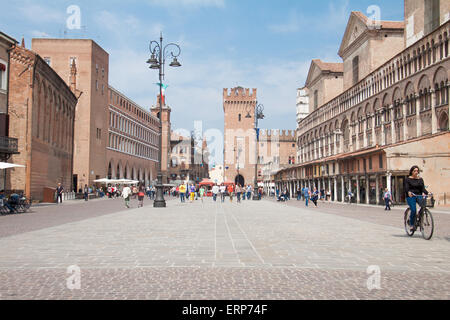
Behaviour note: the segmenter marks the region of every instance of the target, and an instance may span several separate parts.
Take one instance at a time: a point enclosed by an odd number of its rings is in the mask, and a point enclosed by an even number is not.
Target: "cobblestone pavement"
[[[203,202],[181,204],[175,200],[169,201],[167,209],[155,209],[150,206],[138,209],[123,210],[123,203],[119,200],[102,200],[56,208],[39,207],[32,216],[0,216],[0,225],[6,224],[17,232],[1,232],[0,237],[0,299],[226,299],[450,299],[450,243],[444,234],[427,242],[418,236],[407,238],[401,224],[379,223],[383,219],[366,221],[357,215],[367,215],[366,208],[354,207],[353,216],[331,212],[324,206],[318,209],[304,209],[293,203],[285,205],[270,201],[215,204],[210,198]],[[67,268],[75,265],[80,268],[81,289],[68,290],[67,280],[72,277]],[[368,266],[378,266],[380,273],[380,289],[369,290],[367,284],[376,284],[376,273],[368,273]],[[41,217],[40,228],[29,227]],[[22,228],[14,228],[15,223],[22,223]],[[81,219],[77,212],[83,212]]]

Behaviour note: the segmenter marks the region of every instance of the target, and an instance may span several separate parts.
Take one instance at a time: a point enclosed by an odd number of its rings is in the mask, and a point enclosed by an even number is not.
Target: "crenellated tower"
[[[251,89],[240,87],[236,87],[231,89],[223,89],[224,130],[224,157],[225,167],[229,167],[225,171],[225,180],[229,181],[238,182],[241,184],[253,184],[254,177],[255,153],[255,132],[254,128],[255,120],[254,116],[257,99],[257,89]]]

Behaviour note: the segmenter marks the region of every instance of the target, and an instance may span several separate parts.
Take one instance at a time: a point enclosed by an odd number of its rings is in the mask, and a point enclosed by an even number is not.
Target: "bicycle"
[[[422,201],[418,201],[420,208],[419,212],[416,215],[416,220],[413,228],[411,231],[410,220],[411,209],[409,208],[405,211],[404,220],[405,230],[408,236],[412,237],[419,227],[422,235],[425,240],[429,240],[432,238],[434,231],[434,220],[432,215],[428,208],[433,208],[435,202],[432,194],[428,194],[430,195],[424,196]],[[411,195],[416,196],[415,193]]]

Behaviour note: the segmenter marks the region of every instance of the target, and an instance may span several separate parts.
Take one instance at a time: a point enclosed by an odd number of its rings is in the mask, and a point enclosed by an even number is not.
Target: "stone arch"
[[[419,92],[422,90],[427,89],[429,90],[431,87],[431,85],[428,77],[425,73],[420,79],[418,83],[418,86],[416,91]]]
[[[414,94],[415,90],[414,91],[414,87],[411,81],[407,83],[405,87],[404,93],[404,97],[408,97],[413,94]]]
[[[382,100],[382,107],[387,107],[392,104],[392,100],[390,96],[390,93],[385,93]]]
[[[115,173],[116,179],[121,179],[123,176],[123,166],[121,161],[119,161],[117,165],[116,171]]]
[[[367,117],[368,116],[372,113],[372,109],[370,105],[370,103],[367,103],[364,110],[364,115]]]
[[[438,68],[434,74],[433,79],[433,83],[438,84],[442,82],[444,82],[448,81],[448,74],[444,67],[443,68],[442,66]]]
[[[340,127],[339,119],[336,119],[334,126],[334,129],[335,131],[339,129]]]
[[[449,130],[449,119],[448,114],[444,111],[445,112],[441,112],[438,122],[440,132],[441,131],[445,131]]]
[[[124,167],[123,178],[125,179],[129,179],[130,169],[130,168],[128,161]]]

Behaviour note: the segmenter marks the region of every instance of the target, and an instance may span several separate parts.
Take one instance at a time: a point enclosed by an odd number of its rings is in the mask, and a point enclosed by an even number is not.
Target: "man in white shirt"
[[[219,189],[220,191],[221,198],[221,202],[223,203],[225,199],[226,187],[225,185],[221,185]]]
[[[131,191],[130,187],[126,186],[123,189],[122,193],[123,199],[124,197],[126,207],[129,208],[130,208],[129,203]]]
[[[213,197],[214,202],[216,202],[217,198],[217,194],[219,193],[219,186],[215,185],[214,185],[212,189]]]

